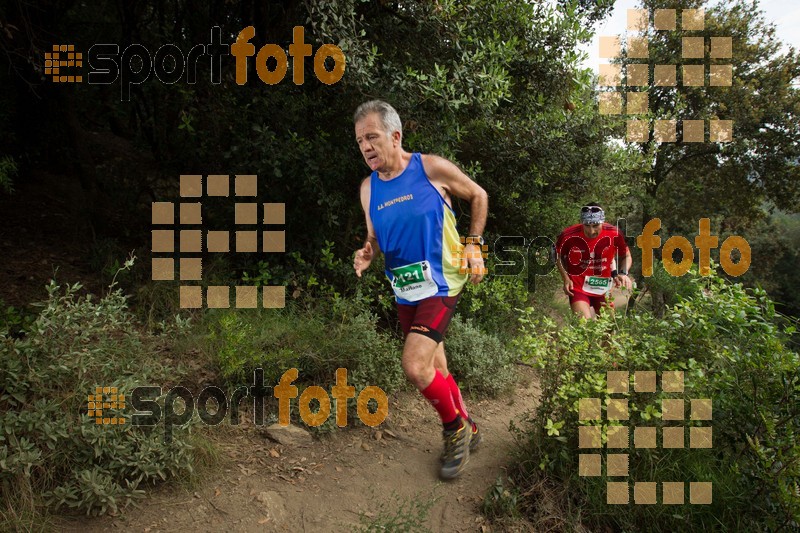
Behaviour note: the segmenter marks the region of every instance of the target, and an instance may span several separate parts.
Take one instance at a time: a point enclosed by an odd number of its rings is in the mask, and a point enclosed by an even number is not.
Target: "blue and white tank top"
[[[385,255],[386,275],[392,284],[398,303],[413,305],[422,299],[434,296],[454,296],[461,291],[468,278],[468,273],[459,273],[461,254],[463,250],[456,227],[455,214],[425,173],[420,153],[413,153],[409,164],[400,175],[388,181],[381,180],[376,170],[371,176],[370,216],[380,248]]]

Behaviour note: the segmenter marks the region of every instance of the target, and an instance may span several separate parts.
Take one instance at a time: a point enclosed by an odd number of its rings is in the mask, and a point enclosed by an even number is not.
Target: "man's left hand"
[[[629,276],[621,274],[614,278],[614,283],[617,288],[624,286],[628,291],[632,290],[632,282]]]

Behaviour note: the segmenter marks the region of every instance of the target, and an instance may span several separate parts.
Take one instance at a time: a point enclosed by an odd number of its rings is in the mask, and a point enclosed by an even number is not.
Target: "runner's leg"
[[[416,387],[431,403],[439,414],[443,424],[453,423],[457,416],[456,407],[446,380],[433,364],[434,356],[438,343],[432,339],[412,332],[407,336],[402,357],[402,367],[407,377]]]
[[[448,373],[447,363],[444,348],[444,341],[437,346],[434,358],[434,365],[436,369],[440,371],[447,381],[456,407],[463,418],[470,418],[469,414],[463,401],[463,398],[459,387],[452,374]]]
[[[450,479],[458,476],[467,462],[472,438],[472,432],[466,418],[459,416],[448,381],[434,363],[439,353],[438,364],[447,372],[442,340],[453,311],[458,297],[448,298],[436,297],[421,301],[414,310],[413,319],[409,313],[402,313],[402,322],[411,322],[409,327],[404,323],[403,330],[407,331],[402,360],[402,367],[407,377],[429,401],[438,412],[444,428],[443,434],[445,445],[440,473],[443,478]]]
[[[434,355],[434,367],[447,379],[449,372],[445,355],[443,341],[437,345],[436,351]]]
[[[448,372],[447,362],[444,347],[444,341],[437,346],[434,358],[434,366],[445,378],[449,386],[452,398],[460,416],[461,416],[470,422],[473,435],[470,445],[470,450],[474,450],[477,447],[481,440],[480,432],[475,422],[471,418],[463,400],[462,394],[453,375]]]
[[[593,297],[591,302],[596,314],[599,315],[601,312],[601,310],[607,310],[613,314],[615,310],[613,300],[604,296],[600,296],[595,298]]]
[[[590,305],[589,298],[579,293],[575,293],[575,295],[570,298],[570,303],[572,311],[586,319],[591,319],[592,315]]]

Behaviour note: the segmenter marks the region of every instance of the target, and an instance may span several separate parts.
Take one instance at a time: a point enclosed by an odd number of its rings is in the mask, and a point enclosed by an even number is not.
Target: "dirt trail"
[[[521,379],[513,396],[500,399],[468,402],[470,413],[482,429],[484,437],[461,477],[445,484],[438,479],[438,459],[442,446],[440,425],[434,411],[418,393],[402,392],[390,399],[389,415],[385,423],[378,429],[364,427],[335,431],[332,436],[289,447],[265,439],[263,429],[251,426],[223,429],[214,437],[222,454],[222,461],[216,471],[193,492],[173,487],[163,487],[120,516],[95,519],[65,519],[56,527],[72,531],[88,532],[113,530],[155,533],[165,531],[353,531],[370,519],[394,515],[402,502],[425,501],[433,495],[438,498],[428,515],[427,526],[431,531],[488,531],[478,509],[487,490],[504,471],[513,439],[508,429],[509,421],[519,421],[524,413],[535,406],[540,392],[532,370],[520,366]]]

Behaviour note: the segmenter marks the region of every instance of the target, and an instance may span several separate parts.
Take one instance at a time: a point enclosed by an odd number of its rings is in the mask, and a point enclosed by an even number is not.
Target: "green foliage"
[[[35,319],[35,314],[26,309],[19,309],[13,306],[6,306],[1,298],[0,300],[0,334],[17,337],[18,336],[24,335],[25,331],[29,330]]]
[[[17,165],[14,159],[9,156],[0,157],[0,190],[3,190],[10,195],[14,191],[13,184],[13,179],[16,175],[18,171]]]
[[[490,334],[477,327],[472,319],[463,320],[458,314],[452,319],[447,332],[445,344],[449,370],[458,378],[460,387],[464,390],[476,394],[494,396],[508,390],[513,386],[516,374],[515,369],[516,354],[505,346],[503,342],[495,335]]]
[[[777,211],[767,220],[757,222],[742,233],[752,249],[752,260],[750,270],[743,276],[743,281],[751,285],[758,285],[765,289],[776,302],[776,306],[785,313],[800,319],[800,293],[796,289],[797,266],[800,262],[800,214],[788,215]]]
[[[777,327],[774,306],[762,289],[748,293],[741,286],[715,277],[693,279],[698,289],[669,308],[662,319],[643,313],[626,318],[604,314],[597,320],[574,320],[570,326],[559,330],[550,320],[522,320],[526,333],[518,344],[523,353],[541,369],[542,402],[519,436],[522,446],[513,478],[523,492],[545,477],[563,484],[577,501],[586,525],[626,530],[667,531],[716,528],[755,531],[796,527],[800,521],[800,496],[796,493],[800,477],[800,447],[796,444],[800,425],[800,356],[786,347],[787,336],[794,332]],[[606,371],[683,370],[688,414],[688,399],[711,398],[713,405],[713,422],[685,421],[684,426],[713,426],[713,449],[630,449],[629,479],[641,481],[712,481],[714,494],[712,505],[654,506],[632,505],[622,508],[606,505],[605,477],[580,477],[578,471],[578,438],[579,398],[600,398],[604,413],[610,396],[606,390]],[[674,394],[638,392],[631,386],[628,396],[631,426],[677,425],[662,420],[661,399],[682,397]],[[536,501],[521,501],[521,509],[532,514]],[[602,425],[616,424],[603,416]]]
[[[263,368],[265,384],[277,383],[284,372],[291,368],[298,368],[301,381],[316,384],[333,382],[337,367],[348,369],[348,382],[359,389],[369,385],[379,386],[387,393],[400,388],[405,381],[400,364],[400,349],[397,342],[392,336],[377,329],[377,316],[352,301],[340,299],[329,305],[306,310],[296,304],[280,311],[271,309],[251,312],[231,311],[208,314],[207,323],[210,332],[204,348],[208,357],[218,365],[224,378],[236,382],[248,379],[255,368]]]
[[[516,318],[519,309],[527,306],[529,298],[528,289],[525,284],[526,280],[523,276],[492,276],[493,267],[490,260],[488,267],[490,273],[477,285],[468,282],[463,291],[458,304],[459,314],[464,318],[473,318],[476,326],[483,331],[505,340],[513,336],[518,326]]]
[[[757,1],[746,0],[718,3],[705,0],[691,0],[678,3],[671,0],[641,0],[640,5],[649,10],[668,8],[705,8],[705,28],[692,34],[705,39],[707,54],[709,37],[723,35],[732,37],[732,57],[723,62],[733,66],[732,84],[728,86],[687,86],[667,87],[649,86],[649,119],[674,119],[678,121],[678,143],[659,143],[653,139],[638,145],[644,154],[653,154],[647,182],[647,193],[642,199],[648,218],[658,215],[669,229],[691,228],[699,218],[722,215],[732,222],[758,218],[761,204],[766,198],[785,210],[796,211],[800,205],[800,123],[794,119],[800,100],[797,81],[800,76],[800,58],[796,50],[785,51],[783,44],[776,36],[774,25],[766,21]],[[681,143],[681,120],[733,120],[733,142]],[[657,31],[651,28],[646,32],[651,72],[654,65],[674,63],[675,57],[681,57],[683,31]],[[622,63],[640,63],[640,59],[624,58]]]
[[[169,446],[164,445],[160,431],[131,427],[129,416],[124,427],[98,425],[87,416],[87,395],[94,393],[97,386],[118,387],[120,393],[129,395],[136,385],[163,383],[175,377],[175,371],[164,367],[157,358],[153,340],[137,330],[121,291],[114,291],[101,300],[75,296],[81,285],[61,287],[52,282],[48,287],[49,298],[36,318],[19,338],[10,337],[6,328],[0,331],[0,495],[10,506],[0,510],[1,528],[14,527],[43,511],[64,507],[88,514],[115,513],[143,494],[143,489],[153,483],[184,476],[193,471],[192,437],[177,436]]]
[[[658,316],[662,315],[666,306],[675,305],[680,299],[696,295],[699,291],[698,285],[691,280],[697,273],[697,268],[693,266],[687,275],[681,276],[674,276],[667,272],[661,261],[654,259],[652,276],[643,279],[647,293],[637,293],[637,300],[649,293],[649,300],[652,312]]]
[[[483,515],[490,519],[511,518],[517,518],[520,516],[519,507],[519,492],[513,484],[513,480],[498,478],[488,491],[481,505],[481,511]]]

